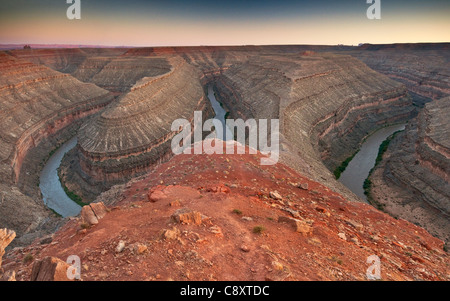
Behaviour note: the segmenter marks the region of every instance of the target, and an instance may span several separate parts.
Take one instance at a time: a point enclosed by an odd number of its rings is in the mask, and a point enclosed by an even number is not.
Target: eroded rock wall
[[[448,243],[450,239],[450,186],[449,182],[450,174],[450,146],[448,117],[450,113],[450,97],[427,103],[418,116],[406,127],[405,131],[392,140],[387,153],[385,163],[379,167],[371,178],[373,185],[371,193],[375,201],[383,206],[387,212],[403,218],[420,225]]]
[[[1,162],[0,175],[3,182],[18,183],[23,161],[29,150],[37,146],[41,140],[57,132],[73,122],[74,120],[82,118],[97,111],[111,101],[113,97],[109,92],[94,85],[83,83],[67,74],[60,73],[42,65],[37,65],[24,60],[13,57],[5,53],[0,53],[0,84],[1,106],[0,117],[2,121],[0,126],[0,138],[2,146],[0,153]]]
[[[358,199],[344,187],[335,181],[331,171],[356,150],[363,138],[385,125],[406,121],[414,114],[414,108],[405,86],[369,68],[365,64],[350,56],[328,53],[315,53],[310,51],[300,53],[284,54],[267,52],[263,54],[250,52],[237,54],[233,52],[233,58],[223,59],[227,63],[212,71],[207,69],[205,76],[214,83],[218,98],[229,108],[231,118],[253,118],[280,119],[282,159],[314,179],[323,182],[356,201]],[[231,63],[234,59],[238,60],[235,64]]]
[[[86,179],[92,183],[116,183],[149,170],[156,164],[172,157],[171,140],[176,133],[171,131],[171,125],[174,120],[180,118],[192,120],[194,111],[204,111],[203,119],[211,117],[213,113],[205,95],[199,79],[200,75],[197,69],[185,62],[181,57],[170,58],[171,70],[163,75],[143,78],[134,85],[129,92],[109,107],[97,118],[83,125],[80,129],[78,136],[78,144],[80,168]]]
[[[450,44],[446,43],[440,44],[405,44],[383,45],[364,45],[356,50],[348,52],[362,61],[371,68],[390,77],[396,81],[404,84],[410,92],[416,106],[421,107],[426,103],[434,99],[439,99],[450,95]]]
[[[44,143],[51,137],[56,137],[75,122],[97,112],[113,100],[113,94],[92,84],[83,83],[68,74],[61,73],[42,65],[38,65],[24,59],[15,57],[0,51],[0,182],[2,183],[0,209],[0,226],[5,226],[17,232],[17,243],[25,242],[29,243],[32,238],[55,230],[56,216],[48,209],[44,205],[39,195],[38,180],[40,168],[43,159],[56,146]],[[35,149],[40,149],[38,156],[30,155]]]

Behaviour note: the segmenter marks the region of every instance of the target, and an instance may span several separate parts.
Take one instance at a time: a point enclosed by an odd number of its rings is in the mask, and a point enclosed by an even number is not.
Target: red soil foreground
[[[367,204],[350,202],[322,185],[307,179],[281,163],[269,166],[260,165],[261,155],[216,155],[178,155],[141,179],[130,182],[115,205],[109,207],[108,213],[95,225],[85,228],[80,218],[72,219],[54,235],[52,242],[45,244],[37,242],[26,248],[12,250],[4,257],[4,270],[16,270],[16,280],[29,280],[33,263],[47,256],[53,256],[65,261],[71,254],[81,258],[81,278],[85,280],[367,280],[366,272],[370,265],[366,259],[372,254],[381,258],[381,279],[386,280],[450,280],[449,258],[443,247],[443,242],[433,237],[421,228],[403,220],[397,220]],[[121,240],[124,244],[123,251],[116,250]],[[298,219],[297,228],[294,221],[282,217]]]

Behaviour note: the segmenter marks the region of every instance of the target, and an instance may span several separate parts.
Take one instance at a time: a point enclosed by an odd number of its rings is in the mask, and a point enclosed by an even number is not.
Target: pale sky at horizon
[[[366,10],[370,5],[364,0],[274,1],[270,0],[246,1],[231,0],[220,2],[200,0],[184,1],[179,0],[157,1],[81,0],[81,20],[69,20],[66,16],[66,10],[70,5],[64,0],[0,0],[0,44],[72,44],[118,46],[186,46],[209,45],[254,45],[287,44],[356,45],[360,43],[393,43],[450,42],[450,0],[432,0],[428,1],[410,0],[381,0],[381,20],[369,20],[366,16]]]

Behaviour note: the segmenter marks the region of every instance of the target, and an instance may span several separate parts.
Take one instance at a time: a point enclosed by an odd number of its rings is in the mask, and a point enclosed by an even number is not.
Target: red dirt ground
[[[69,255],[78,255],[81,260],[83,280],[367,280],[366,272],[370,265],[367,261],[368,256],[377,254],[381,259],[381,276],[383,280],[450,280],[449,257],[443,249],[443,242],[433,237],[421,228],[403,220],[397,220],[366,204],[349,202],[319,183],[309,180],[283,164],[262,167],[259,155],[178,155],[139,180],[130,182],[114,206],[109,207],[109,212],[95,225],[82,230],[80,218],[73,219],[55,234],[51,243],[43,245],[38,242],[29,247],[10,251],[4,259],[4,270],[16,270],[16,280],[29,280],[33,262],[47,256],[57,257],[65,261]],[[174,212],[183,208],[202,214],[201,225],[179,223],[172,216]],[[278,222],[278,216],[295,217],[312,226],[312,233],[304,235],[296,231],[291,225]],[[123,252],[115,252],[120,240],[126,243]],[[24,257],[30,254],[33,259],[24,264]],[[307,189],[296,187],[303,182],[308,184]],[[273,199],[275,190],[283,199]]]

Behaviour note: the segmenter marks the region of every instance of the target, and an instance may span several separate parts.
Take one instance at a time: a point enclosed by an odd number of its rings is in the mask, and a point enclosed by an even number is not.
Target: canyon
[[[108,206],[112,223],[129,219],[128,210],[142,208],[142,212],[159,211],[147,242],[151,242],[158,228],[165,226],[164,218],[173,213],[166,207],[153,208],[141,190],[163,189],[157,185],[181,185],[179,196],[194,194],[186,202],[194,208],[200,188],[228,183],[224,190],[237,186],[236,194],[227,206],[245,207],[258,219],[278,206],[267,202],[270,190],[282,190],[292,198],[282,201],[286,213],[319,202],[323,206],[339,206],[323,210],[305,210],[303,217],[310,215],[322,221],[308,226],[314,228],[321,224],[329,235],[317,237],[319,241],[330,241],[330,253],[340,240],[332,236],[340,223],[329,216],[342,211],[350,218],[350,211],[358,212],[358,224],[368,219],[375,229],[352,234],[359,243],[347,250],[360,259],[378,248],[373,245],[363,252],[374,233],[387,226],[396,238],[381,236],[384,253],[394,252],[397,259],[387,256],[395,268],[384,277],[391,279],[444,279],[449,257],[437,250],[443,248],[443,243],[408,222],[394,220],[386,214],[374,210],[334,177],[333,171],[358,148],[365,138],[384,126],[413,120],[406,133],[419,121],[425,128],[430,118],[446,125],[445,107],[433,108],[434,101],[449,95],[448,70],[448,43],[433,45],[363,45],[359,47],[329,46],[265,46],[122,48],[112,49],[31,49],[0,52],[1,141],[2,145],[0,226],[16,230],[17,236],[11,246],[19,246],[8,262],[9,268],[19,269],[23,281],[29,276],[31,266],[14,264],[13,257],[19,258],[36,249],[35,257],[58,256],[58,247],[39,243],[39,239],[49,234],[58,245],[68,234],[81,241],[86,233],[101,237],[103,242],[115,240],[117,231],[106,235],[99,224],[79,234],[80,218],[60,218],[43,205],[38,185],[39,174],[45,161],[56,147],[76,136],[78,143],[62,160],[59,175],[64,187],[81,197],[85,203],[102,202]],[[171,149],[171,122],[179,117],[192,121],[194,111],[202,111],[205,120],[215,115],[207,96],[209,86],[232,119],[280,119],[280,167],[254,167],[247,177],[238,176],[235,183],[227,182],[237,174],[218,168],[220,160],[230,161],[229,168],[241,170],[256,158],[249,156],[236,161],[233,156],[202,158],[192,172],[187,168],[175,168],[196,160],[195,156],[173,156]],[[410,135],[411,142],[420,137],[419,165],[437,177],[425,182],[429,188],[421,199],[442,211],[448,210],[448,194],[432,187],[448,187],[448,162],[441,158],[448,150],[444,127],[440,133],[430,135],[425,129]],[[444,270],[437,277],[415,274],[404,268],[413,262],[398,251],[416,256],[433,267],[443,263]],[[317,279],[361,279],[354,266],[347,266],[341,277],[329,271]],[[244,228],[231,229],[228,221],[217,226],[225,233],[225,242],[212,238],[213,244],[226,244]],[[411,235],[395,251],[397,238],[410,230],[420,234],[422,245],[416,249]],[[198,209],[217,220],[230,220],[224,212],[212,213],[203,199]],[[293,183],[300,178],[318,190],[305,189],[309,194],[299,196]],[[402,175],[394,175],[407,190],[416,185],[417,180],[405,181]],[[316,279],[312,274],[281,277],[279,272],[275,279]],[[271,175],[266,188],[256,189],[259,178]],[[257,211],[244,202],[251,196],[257,196],[253,201]],[[393,227],[376,223],[376,218],[389,220]],[[412,148],[397,147],[398,157],[404,158],[403,152]],[[210,165],[219,169],[202,172],[199,167]],[[106,279],[94,270],[89,279]],[[95,247],[95,240],[86,239],[86,246]],[[254,279],[267,278],[260,269]],[[165,275],[166,279],[185,279],[175,275]],[[385,164],[399,170],[391,160]],[[203,280],[203,272],[192,278]],[[311,268],[311,273],[319,269],[320,264]],[[275,231],[276,225],[267,225],[268,229]],[[264,252],[258,249],[260,258],[264,258]],[[390,178],[385,171],[382,181]],[[318,218],[316,211],[327,214]],[[220,259],[215,265],[226,266]],[[288,166],[288,173],[278,171]],[[432,234],[445,239],[430,228]],[[265,236],[263,246],[271,240]],[[288,176],[292,182],[284,184]],[[136,227],[125,223],[122,227]],[[294,265],[288,270],[299,270]]]
[[[0,131],[1,148],[0,179],[2,184],[0,214],[3,226],[15,229],[17,236],[16,243],[22,239],[29,243],[35,237],[55,230],[60,221],[51,211],[45,208],[40,197],[38,186],[39,173],[46,156],[59,144],[72,135],[80,125],[83,120],[99,111],[115,98],[110,92],[91,84],[82,82],[67,74],[61,73],[43,65],[30,62],[2,51],[0,55],[0,84],[1,104],[0,117],[2,121]]]
[[[374,202],[382,206],[383,210],[394,216],[411,221],[423,227],[436,236],[442,239],[448,244],[450,240],[450,222],[449,218],[450,198],[449,172],[450,167],[449,137],[448,132],[449,128],[448,117],[450,106],[450,96],[427,103],[416,118],[409,123],[405,131],[397,136],[391,141],[393,147],[389,147],[382,165],[376,168],[374,174],[370,177],[372,184],[371,196]]]

